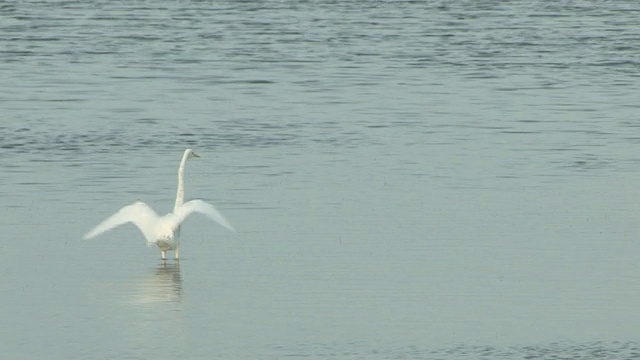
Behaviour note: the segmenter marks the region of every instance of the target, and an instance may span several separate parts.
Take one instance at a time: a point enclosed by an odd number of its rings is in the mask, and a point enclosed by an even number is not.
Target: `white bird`
[[[138,201],[122,208],[117,212],[103,221],[90,231],[84,235],[84,239],[89,239],[118,226],[128,223],[132,223],[137,226],[145,238],[146,245],[151,247],[154,243],[160,248],[162,260],[166,260],[166,251],[175,250],[175,259],[179,259],[179,241],[180,225],[193,212],[202,213],[231,231],[236,232],[234,228],[214,206],[201,200],[192,200],[184,203],[184,169],[187,160],[193,157],[199,157],[192,149],[186,149],[180,164],[178,174],[178,186],[175,204],[173,212],[160,216],[144,202]]]

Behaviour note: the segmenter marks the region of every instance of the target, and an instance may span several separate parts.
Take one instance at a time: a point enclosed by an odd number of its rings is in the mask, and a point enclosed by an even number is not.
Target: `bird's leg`
[[[179,248],[180,247],[176,246],[175,251],[175,260],[179,260]]]
[[[166,260],[166,252],[165,250],[161,250],[161,256],[162,260]]]

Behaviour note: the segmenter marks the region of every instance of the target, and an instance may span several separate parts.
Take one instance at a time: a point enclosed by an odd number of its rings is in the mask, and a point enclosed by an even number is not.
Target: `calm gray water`
[[[270,1],[0,1],[0,346],[4,359],[282,359],[500,359],[531,358],[620,359],[640,356],[640,260],[640,104],[640,4],[635,1]],[[187,164],[186,196],[214,202],[240,231],[236,235],[200,217],[189,218],[182,230],[182,259],[161,264],[158,249],[146,247],[134,226],[124,226],[87,242],[81,235],[123,205],[143,199],[161,213],[172,209],[178,163],[184,147],[193,147],[202,157]]]

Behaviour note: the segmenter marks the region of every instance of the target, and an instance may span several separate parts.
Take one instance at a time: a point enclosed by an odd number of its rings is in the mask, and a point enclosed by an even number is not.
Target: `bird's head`
[[[192,149],[189,148],[185,150],[185,154],[186,154],[188,159],[196,157],[201,157],[199,155],[195,153]]]

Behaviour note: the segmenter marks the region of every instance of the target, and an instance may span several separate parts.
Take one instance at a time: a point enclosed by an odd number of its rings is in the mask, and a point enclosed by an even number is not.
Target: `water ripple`
[[[279,346],[273,346],[274,355],[268,354],[266,358],[288,357],[299,358],[332,359],[452,359],[460,360],[474,359],[540,359],[544,360],[563,359],[588,360],[593,359],[632,359],[640,356],[640,345],[634,342],[601,342],[577,343],[564,342],[547,344],[506,347],[471,345],[462,345],[437,349],[422,348],[417,346],[382,348],[368,347],[366,343],[356,342],[341,344],[302,344],[293,347]]]

